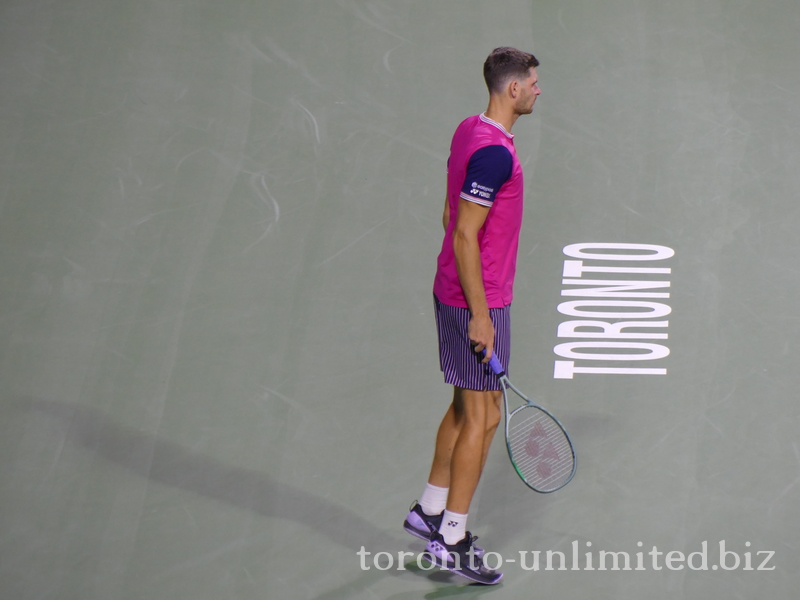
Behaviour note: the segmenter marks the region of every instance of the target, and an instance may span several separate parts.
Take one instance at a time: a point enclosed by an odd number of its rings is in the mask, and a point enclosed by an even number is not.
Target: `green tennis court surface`
[[[800,523],[797,298],[800,293],[800,102],[800,6],[788,1],[430,1],[408,0],[130,2],[7,0],[0,13],[0,597],[18,600],[428,599],[477,597],[490,591],[416,561],[424,545],[401,530],[403,518],[426,480],[436,426],[450,398],[438,370],[431,287],[438,250],[448,148],[455,125],[487,105],[480,65],[494,46],[512,45],[537,54],[542,92],[533,113],[513,127],[528,190],[514,305],[511,377],[520,388],[542,397],[572,435],[579,461],[575,480],[554,495],[537,495],[519,481],[496,438],[468,524],[506,575],[491,599],[550,598],[640,599],[789,598],[798,587]],[[635,244],[668,248],[675,254],[637,262],[569,255],[564,249],[583,244]],[[629,310],[639,326],[614,330],[617,318],[587,314]],[[601,292],[586,280],[657,282]],[[648,268],[647,272],[592,271],[588,268]]]

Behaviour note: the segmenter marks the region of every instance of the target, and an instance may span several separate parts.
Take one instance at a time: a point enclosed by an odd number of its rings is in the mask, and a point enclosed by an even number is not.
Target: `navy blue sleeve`
[[[460,194],[460,198],[485,206],[490,207],[494,201],[496,194],[504,183],[510,179],[512,173],[513,163],[510,151],[502,145],[491,145],[479,149],[472,155],[468,164],[466,178]]]

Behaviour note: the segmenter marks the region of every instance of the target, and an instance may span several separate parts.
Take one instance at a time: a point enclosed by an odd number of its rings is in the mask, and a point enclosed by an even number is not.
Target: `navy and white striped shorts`
[[[474,351],[468,336],[468,326],[470,319],[469,309],[442,304],[434,294],[435,311],[439,342],[440,364],[446,383],[466,389],[486,391],[501,389],[498,378],[487,363],[482,363],[482,355]],[[510,356],[510,304],[502,308],[489,309],[490,317],[495,329],[494,351],[507,373]]]

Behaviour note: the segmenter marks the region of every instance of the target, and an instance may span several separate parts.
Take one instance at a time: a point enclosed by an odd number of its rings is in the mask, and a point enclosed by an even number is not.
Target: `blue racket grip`
[[[489,365],[497,376],[503,376],[505,373],[502,365],[497,357],[496,353],[493,353],[489,361]],[[484,356],[487,354],[485,349],[482,351]]]

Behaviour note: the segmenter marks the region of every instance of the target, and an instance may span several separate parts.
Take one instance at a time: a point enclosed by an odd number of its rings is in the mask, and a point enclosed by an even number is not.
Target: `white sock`
[[[442,522],[439,529],[439,533],[443,536],[444,540],[447,545],[452,545],[457,543],[466,537],[466,530],[467,514],[461,514],[445,510],[443,515]]]
[[[427,483],[419,502],[424,513],[430,516],[439,515],[445,509],[449,490],[449,488],[445,488],[434,486],[429,483]]]

